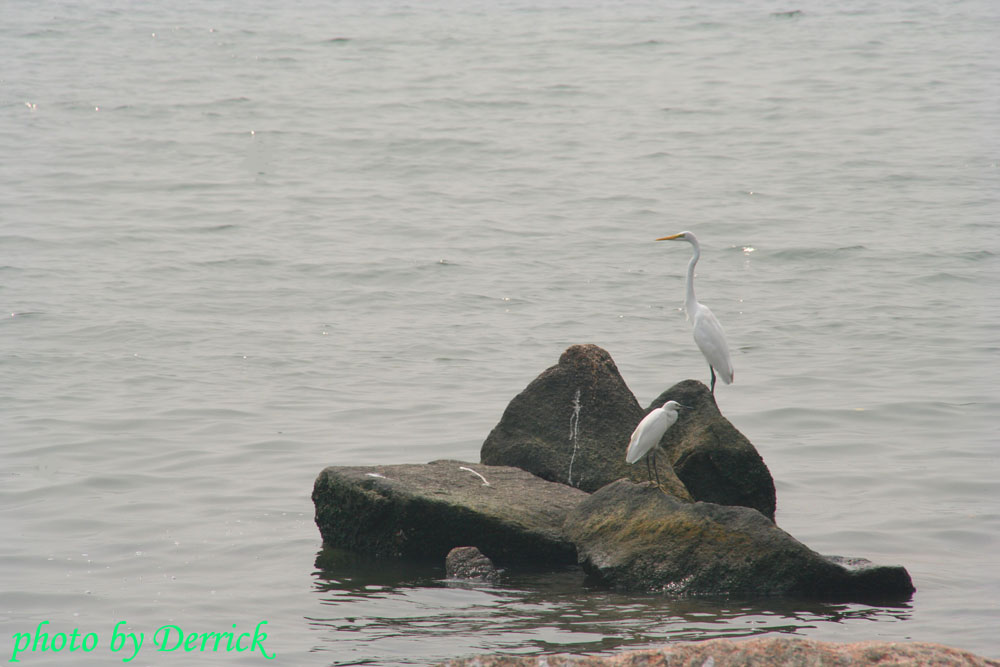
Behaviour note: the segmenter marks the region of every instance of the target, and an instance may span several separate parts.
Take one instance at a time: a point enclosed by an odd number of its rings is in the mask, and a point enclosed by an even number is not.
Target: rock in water
[[[914,590],[909,575],[903,567],[846,567],[807,548],[756,510],[744,507],[680,502],[648,484],[638,485],[623,479],[600,489],[568,514],[565,531],[577,546],[580,562],[589,574],[604,583],[623,590],[664,592],[682,595],[799,596],[820,599],[908,599]]]
[[[456,546],[475,545],[502,564],[527,563],[536,566],[563,565],[575,562],[575,547],[561,533],[566,513],[588,495],[582,491],[540,479],[518,468],[487,466],[456,461],[437,461],[427,464],[356,467],[328,467],[319,474],[314,486],[315,519],[326,547],[340,548],[377,557],[441,560]]]
[[[632,432],[643,416],[642,409],[626,385],[609,353],[596,345],[573,345],[563,353],[558,364],[544,371],[510,402],[499,422],[482,444],[481,457],[483,464],[515,466],[546,479],[592,492],[617,479],[646,480],[647,474],[645,463],[631,465],[625,462],[625,453]],[[668,491],[679,498],[691,499],[662,454],[658,462],[659,478]]]
[[[739,640],[721,639],[693,642],[674,642],[657,649],[626,652],[610,655],[582,656],[578,655],[518,656],[504,655],[476,656],[447,661],[441,667],[537,667],[541,664],[563,667],[677,667],[684,666],[745,667],[749,665],[771,665],[823,667],[912,667],[916,665],[933,665],[937,667],[1000,667],[1000,662],[962,650],[938,644],[918,642],[889,642],[869,641],[853,643],[837,643],[795,638],[765,636]]]
[[[445,562],[447,578],[494,583],[498,582],[500,578],[499,573],[492,561],[477,548],[472,546],[465,546],[452,549],[448,554]]]
[[[696,380],[685,380],[667,390],[651,403],[647,413],[670,399],[692,409],[681,410],[677,421],[665,434],[661,445],[676,474],[695,500],[724,505],[733,505],[755,508],[773,521],[775,517],[776,497],[773,479],[761,456],[747,438],[734,427],[721,413],[708,387]]]

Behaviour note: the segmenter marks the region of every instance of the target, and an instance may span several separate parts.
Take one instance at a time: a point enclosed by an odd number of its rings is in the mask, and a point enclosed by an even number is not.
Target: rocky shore
[[[819,667],[912,667],[926,665],[941,667],[1000,667],[1000,662],[947,646],[929,643],[876,642],[834,643],[795,638],[760,637],[741,640],[718,639],[699,642],[676,643],[658,649],[635,651],[605,656],[546,655],[542,656],[479,656],[442,662],[442,667],[744,667],[748,666]]]

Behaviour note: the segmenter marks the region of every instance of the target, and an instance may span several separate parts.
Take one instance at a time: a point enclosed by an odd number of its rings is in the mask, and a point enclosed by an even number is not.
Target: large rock
[[[498,467],[444,460],[423,464],[358,467],[327,467],[316,479],[312,496],[316,510],[315,519],[326,547],[340,548],[379,557],[443,560],[453,547],[473,545],[501,564],[561,565],[575,562],[575,548],[561,533],[565,517],[587,494],[577,489],[543,480],[514,467]]]
[[[613,360],[605,350],[595,345],[573,345],[563,353],[557,365],[544,371],[510,402],[499,422],[482,444],[481,457],[483,464],[514,466],[544,478],[591,492],[617,479],[646,480],[647,473],[645,464],[631,465],[625,462],[625,453],[632,432],[644,415],[640,406],[622,378]],[[678,498],[691,499],[690,495],[677,478],[664,456],[658,459],[659,477],[666,489]]]
[[[914,590],[908,573],[901,567],[878,567],[850,561],[852,568],[812,551],[753,508],[681,502],[649,485],[620,480],[595,493],[568,513],[565,534],[576,544],[580,562],[591,577],[623,590],[664,592],[682,595],[743,596],[779,595],[851,600],[908,598]]]
[[[797,638],[771,637],[756,637],[742,640],[718,639],[696,642],[673,643],[658,649],[596,656],[548,655],[540,659],[538,655],[521,656],[478,656],[444,662],[442,667],[536,667],[544,663],[551,667],[665,667],[684,666],[745,667],[749,665],[782,665],[792,667],[865,667],[869,666],[896,667],[919,665],[934,665],[940,667],[1000,667],[1000,662],[965,651],[938,644],[915,642],[889,642],[869,641],[853,643],[836,643]]]
[[[668,389],[650,404],[647,413],[669,400],[674,400],[692,409],[681,410],[677,421],[665,434],[661,445],[676,474],[695,500],[724,505],[734,505],[754,508],[774,521],[776,506],[775,486],[769,470],[753,445],[721,413],[708,387],[696,380],[685,380]]]

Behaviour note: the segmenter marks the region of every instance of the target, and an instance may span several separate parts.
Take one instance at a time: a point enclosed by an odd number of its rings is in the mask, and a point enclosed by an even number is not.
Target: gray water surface
[[[472,653],[608,652],[683,640],[779,633],[826,640],[933,640],[1000,659],[1000,468],[997,451],[1000,243],[1000,54],[997,5],[982,0],[784,5],[758,0],[697,6],[644,2],[453,2],[135,3],[6,2],[0,24],[0,308],[0,655],[10,658],[16,637],[49,620],[50,633],[94,632],[101,641],[93,652],[22,652],[24,665],[119,664],[109,645],[116,624],[148,637],[134,664],[421,664]],[[651,240],[688,228],[704,247],[695,286],[727,329],[736,382],[716,389],[721,410],[757,447],[777,482],[779,525],[817,551],[906,566],[918,592],[901,606],[663,599],[584,588],[578,572],[520,574],[502,588],[450,587],[439,570],[363,561],[320,572],[310,491],[322,467],[479,459],[479,447],[511,398],[573,343],[606,347],[643,406],[680,379],[709,377],[681,309],[689,247]],[[251,630],[266,619],[271,662],[254,652],[156,652],[150,637],[165,624],[200,633]]]

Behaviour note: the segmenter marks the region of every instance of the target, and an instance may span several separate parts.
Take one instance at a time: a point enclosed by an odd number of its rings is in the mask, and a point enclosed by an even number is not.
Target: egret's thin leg
[[[650,468],[650,465],[649,456],[645,457],[647,468],[647,473],[648,481],[652,481],[652,472]]]
[[[658,469],[656,465],[656,461],[655,456],[656,449],[654,448],[650,455],[652,456],[653,460],[653,471],[656,478],[656,482],[657,486],[661,486],[661,484],[658,475]]]
[[[714,389],[716,382],[716,375],[713,367],[710,364],[711,378],[711,393],[714,397]]]

